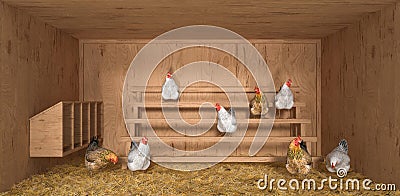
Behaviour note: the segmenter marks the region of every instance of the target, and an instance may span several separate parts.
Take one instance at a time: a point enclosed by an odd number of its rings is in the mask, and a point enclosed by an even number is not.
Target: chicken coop
[[[151,160],[156,163],[199,163],[214,162],[255,164],[285,162],[289,143],[299,135],[306,144],[314,166],[324,161],[324,157],[344,138],[348,141],[352,170],[379,182],[400,184],[398,165],[400,161],[399,100],[400,85],[396,79],[400,72],[400,2],[396,0],[378,0],[244,1],[195,1],[189,2],[161,1],[92,1],[0,0],[0,43],[1,85],[0,146],[2,153],[0,157],[0,191],[7,191],[15,184],[35,174],[40,174],[57,165],[64,164],[87,148],[92,137],[99,136],[102,145],[118,154],[122,169],[126,168],[127,157],[133,140],[137,143],[143,137],[147,137],[151,151]],[[211,39],[192,39],[186,34],[153,42],[160,36],[177,29],[197,26],[225,29],[242,40],[230,39],[211,33]],[[217,127],[216,102],[228,109],[235,108],[237,130],[233,133],[221,133]],[[290,87],[294,103],[290,109],[275,109],[275,97],[289,78],[292,82]],[[259,87],[267,101],[268,114],[261,117],[250,113],[250,102],[255,95],[254,87]],[[179,99],[175,101],[164,101],[161,95],[168,71],[179,88]],[[154,51],[145,52],[147,46],[158,48],[164,56],[158,60]],[[251,146],[257,142],[261,145],[251,154]],[[258,55],[249,54],[247,47],[252,48]],[[208,33],[200,30],[195,34]],[[237,83],[229,82],[232,77]],[[139,59],[144,66],[138,66]],[[218,143],[219,148],[211,148]]]

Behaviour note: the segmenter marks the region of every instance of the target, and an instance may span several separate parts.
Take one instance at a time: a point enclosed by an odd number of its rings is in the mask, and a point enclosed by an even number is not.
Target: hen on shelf
[[[231,108],[229,112],[222,106],[218,103],[216,103],[215,106],[217,113],[218,121],[217,125],[217,129],[221,132],[233,133],[234,132],[237,130],[237,124],[236,119],[235,112],[233,108]]]
[[[86,151],[85,158],[85,166],[90,170],[98,170],[104,167],[110,163],[116,164],[118,162],[118,158],[116,154],[112,151],[105,148],[99,147],[99,142],[97,138],[93,137]]]
[[[300,173],[301,174],[308,174],[311,169],[311,165],[312,161],[311,155],[308,152],[307,148],[300,136],[299,136],[294,139],[291,142],[288,149],[287,156],[287,160],[286,167],[289,172],[289,173],[294,174]]]
[[[291,83],[292,85],[292,80],[290,79],[288,79],[288,81],[284,83],[280,90],[277,94],[275,98],[275,105],[277,109],[290,109],[292,108],[294,103],[293,99],[293,94],[291,90],[290,89]]]
[[[179,97],[179,88],[175,82],[172,78],[172,74],[169,72],[168,71],[165,82],[162,87],[162,93],[161,93],[163,100],[177,100]]]
[[[339,145],[331,152],[326,156],[326,167],[329,172],[337,172],[337,170],[341,169],[345,169],[347,173],[350,168],[350,158],[348,155],[348,145],[346,140],[344,139],[342,139],[339,143]]]
[[[268,104],[267,100],[265,96],[260,90],[258,87],[255,87],[255,94],[254,98],[250,101],[250,105],[251,109],[250,110],[252,115],[257,116],[262,115],[260,116],[265,116],[268,112]]]
[[[148,139],[144,136],[138,146],[133,140],[131,143],[130,151],[128,155],[128,161],[127,165],[129,169],[129,170],[133,171],[140,170],[146,170],[150,165],[150,148],[148,144]]]

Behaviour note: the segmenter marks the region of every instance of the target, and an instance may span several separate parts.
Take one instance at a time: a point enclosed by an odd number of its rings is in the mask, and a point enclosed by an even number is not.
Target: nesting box
[[[78,151],[87,147],[91,138],[95,136],[100,138],[103,126],[102,103],[100,102],[63,102],[60,102],[44,111],[30,118],[30,157],[63,157],[72,153]]]

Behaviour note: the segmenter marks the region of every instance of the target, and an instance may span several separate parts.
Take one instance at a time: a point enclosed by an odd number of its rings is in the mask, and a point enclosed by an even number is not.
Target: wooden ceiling
[[[245,37],[254,39],[263,38],[320,38],[326,36],[355,22],[368,13],[377,11],[393,4],[399,0],[257,0],[253,1],[239,0],[224,1],[210,0],[181,1],[163,0],[130,1],[126,0],[2,0],[7,4],[18,8],[32,15],[57,28],[61,29],[77,38],[88,39],[151,39],[164,32],[182,26],[199,24],[220,26],[234,31]]]

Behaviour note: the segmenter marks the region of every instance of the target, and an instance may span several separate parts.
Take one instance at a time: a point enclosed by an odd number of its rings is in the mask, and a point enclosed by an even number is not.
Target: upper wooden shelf
[[[64,101],[58,103],[34,116],[29,119],[30,123],[30,157],[62,157],[87,147],[92,136],[100,136],[102,131],[103,115],[103,109],[102,102],[86,102]]]
[[[250,124],[264,123],[285,124],[310,124],[312,120],[308,119],[237,119],[237,123],[239,124],[243,124],[248,122]],[[166,123],[166,119],[126,119],[126,123],[129,124],[144,124],[149,122],[153,124],[154,123]],[[199,120],[201,119],[169,119],[168,122],[173,123],[183,123],[183,121],[190,124],[195,124],[201,121]],[[216,123],[218,119],[203,119],[204,124],[205,123]]]
[[[254,87],[248,87],[226,86],[222,87],[210,86],[191,86],[186,88],[180,87],[179,86],[180,91],[182,91],[185,93],[200,93],[198,92],[205,93],[243,93],[241,92],[250,93],[254,93]],[[160,86],[148,86],[144,88],[145,87],[136,87],[134,86],[129,88],[129,91],[134,92],[158,93],[161,93],[162,87]],[[291,89],[293,93],[299,93],[300,91],[300,87],[298,86],[293,86],[289,89]],[[275,93],[278,91],[262,91],[264,93]],[[260,87],[261,91],[266,88]]]
[[[145,104],[143,103],[133,103],[132,106],[135,107],[152,109],[164,107],[165,108],[176,108],[177,106],[180,108],[198,108],[205,103],[195,102],[165,102],[161,104],[161,102],[159,103],[150,102]],[[235,106],[234,108],[249,108],[249,103],[243,102],[245,103],[240,103]],[[293,106],[294,108],[299,107],[305,107],[306,105],[305,103],[301,102],[295,102]],[[273,107],[273,103],[269,102],[268,107]],[[214,105],[216,103],[210,103],[210,105]],[[229,108],[228,105],[227,108]]]
[[[146,137],[148,138],[150,143],[151,143],[157,139],[159,139],[165,142],[183,142],[181,141],[188,142],[218,142],[225,137],[227,142],[236,142],[240,141],[245,142],[253,142],[254,138],[254,137],[245,136],[247,137],[242,137],[232,136],[234,137],[226,136],[222,137],[206,136],[180,136],[182,137],[174,136],[163,136],[157,137],[151,136],[153,137]],[[296,137],[273,136],[266,138],[267,143],[268,142],[283,143],[285,142],[290,143],[290,141],[294,139]],[[302,140],[306,142],[317,142],[317,137],[302,137]],[[131,137],[125,136],[127,137],[121,137],[120,141],[123,142],[132,142]],[[141,137],[133,137],[133,141],[140,141]]]

